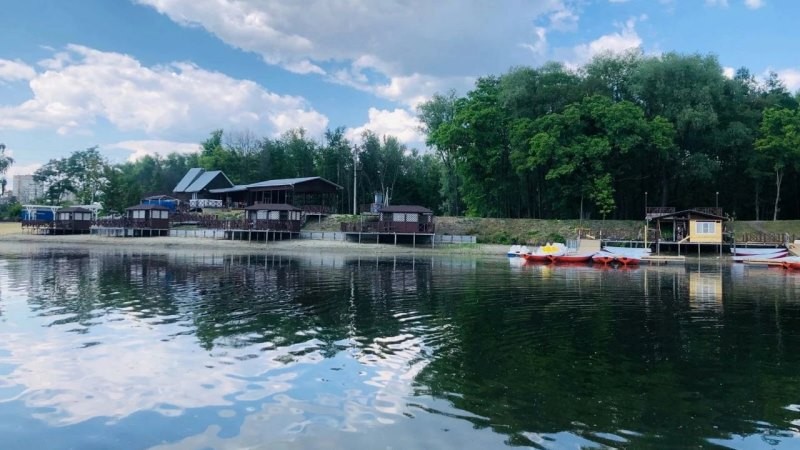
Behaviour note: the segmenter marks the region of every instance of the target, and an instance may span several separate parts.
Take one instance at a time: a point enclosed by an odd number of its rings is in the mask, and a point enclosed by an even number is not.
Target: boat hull
[[[538,262],[540,263],[545,262],[550,262],[549,256],[551,256],[551,255],[529,254],[528,254],[523,255],[525,261],[530,262]]]
[[[764,255],[777,253],[786,251],[786,248],[776,248],[739,248],[731,249],[731,252],[736,256],[747,256]]]
[[[637,265],[640,263],[641,259],[642,258],[628,255],[622,255],[618,257],[617,256],[616,260],[625,266],[633,265]]]
[[[776,253],[765,254],[749,255],[737,255],[732,258],[734,262],[739,262],[754,261],[774,259],[782,258],[787,256],[789,252],[783,251]]]
[[[568,255],[550,255],[549,258],[555,263],[586,263],[592,259],[593,254],[578,254],[572,255],[566,254]]]

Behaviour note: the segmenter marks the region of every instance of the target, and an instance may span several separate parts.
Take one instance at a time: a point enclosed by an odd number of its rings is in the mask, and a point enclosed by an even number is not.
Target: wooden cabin
[[[723,226],[728,219],[717,211],[711,212],[698,209],[693,209],[657,215],[648,218],[656,230],[656,235],[661,242],[672,242],[706,244],[723,244]]]
[[[433,211],[424,207],[415,205],[391,205],[382,207],[379,214],[379,229],[383,232],[406,233],[434,233]]]
[[[169,225],[170,209],[164,206],[155,204],[140,204],[126,209],[126,228],[138,229],[161,230],[169,230]]]
[[[264,181],[250,184],[210,190],[209,194],[221,200],[222,204],[228,207],[240,208],[261,204],[286,204],[298,207],[307,215],[324,215],[334,213],[336,209],[338,194],[342,187],[322,177],[304,177],[300,178],[278,179]]]
[[[66,207],[56,211],[55,216],[55,220],[53,224],[53,232],[67,234],[78,234],[89,233],[94,217],[93,211],[80,207]]]
[[[215,189],[223,189],[230,188],[234,186],[228,177],[221,171],[206,171],[201,168],[192,168],[186,173],[173,190],[173,192],[178,199],[189,203],[190,208],[195,209],[199,209],[211,207],[222,207],[223,203],[220,200],[212,198],[209,193]]]
[[[247,219],[251,225],[251,229],[297,232],[299,232],[302,225],[303,215],[303,211],[299,208],[295,206],[287,204],[271,203],[260,203],[249,206],[245,208]]]

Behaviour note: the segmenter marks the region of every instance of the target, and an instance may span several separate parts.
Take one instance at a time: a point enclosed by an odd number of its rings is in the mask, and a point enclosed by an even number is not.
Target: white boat
[[[788,257],[788,252],[785,250],[774,253],[767,254],[745,255],[736,255],[732,258],[734,262],[741,262],[763,260],[770,260]]]
[[[783,251],[786,251],[786,249],[782,247],[776,248],[748,248],[739,247],[735,248],[730,248],[732,253],[737,256],[763,255],[772,254]]]
[[[620,247],[610,246],[602,247],[604,251],[617,255],[621,255],[643,257],[651,253],[651,248]]]
[[[524,255],[530,253],[530,251],[528,247],[524,245],[512,245],[508,251],[507,254],[508,257],[519,257]]]

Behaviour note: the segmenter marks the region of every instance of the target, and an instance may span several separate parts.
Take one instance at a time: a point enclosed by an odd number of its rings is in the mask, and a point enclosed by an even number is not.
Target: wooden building
[[[661,242],[691,243],[704,244],[723,244],[723,224],[729,220],[722,215],[720,208],[696,208],[688,210],[649,214],[647,218],[650,227],[656,228],[656,239]]]
[[[382,207],[379,214],[379,223],[381,223],[381,229],[386,232],[409,233],[434,233],[433,211],[424,207],[415,205],[391,205]]]
[[[397,244],[398,240],[410,243],[415,246],[417,242],[429,242],[433,247],[435,239],[435,229],[433,212],[425,207],[414,205],[393,205],[389,206],[381,206],[379,213],[362,214],[358,222],[341,222],[341,230],[349,240],[357,238],[358,242],[362,242],[362,238],[373,239],[377,242],[392,240]]]
[[[286,231],[295,233],[299,232],[303,222],[303,212],[300,208],[287,204],[268,204],[260,203],[245,208],[246,213],[252,229],[261,230]]]
[[[233,187],[233,183],[228,178],[222,171],[206,171],[200,168],[192,168],[186,173],[173,190],[173,192],[178,199],[189,203],[190,208],[198,209],[210,207],[223,207],[222,202],[210,195],[211,190],[229,188]]]
[[[55,219],[52,226],[52,233],[57,234],[88,234],[94,219],[94,213],[88,209],[80,207],[66,207],[56,211]]]
[[[170,212],[169,208],[161,205],[147,204],[140,204],[126,209],[126,214],[124,228],[126,229],[125,236],[163,236],[169,234],[170,223],[169,222]]]
[[[307,215],[324,215],[336,212],[338,193],[343,187],[321,177],[304,177],[300,178],[276,179],[249,184],[209,190],[209,194],[222,201],[223,206],[234,208],[241,208],[261,204],[288,204],[299,208]]]

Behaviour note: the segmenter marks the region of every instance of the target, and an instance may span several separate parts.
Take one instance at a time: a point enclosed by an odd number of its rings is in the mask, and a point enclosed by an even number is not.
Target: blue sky
[[[800,89],[800,61],[792,44],[800,41],[800,29],[794,24],[800,5],[793,0],[506,0],[502,2],[441,0],[314,0],[292,1],[262,0],[30,0],[7,3],[0,18],[0,138],[16,161],[8,175],[30,173],[47,160],[95,145],[115,163],[149,154],[194,151],[215,127],[234,132],[248,131],[259,136],[277,136],[288,129],[304,127],[313,138],[320,138],[326,128],[344,126],[355,141],[366,127],[380,134],[394,134],[414,148],[422,146],[413,108],[434,93],[454,89],[464,94],[477,76],[502,73],[513,65],[538,65],[554,59],[575,68],[600,52],[639,48],[650,55],[668,51],[714,53],[728,71],[745,65],[758,75],[776,70],[791,90]]]

